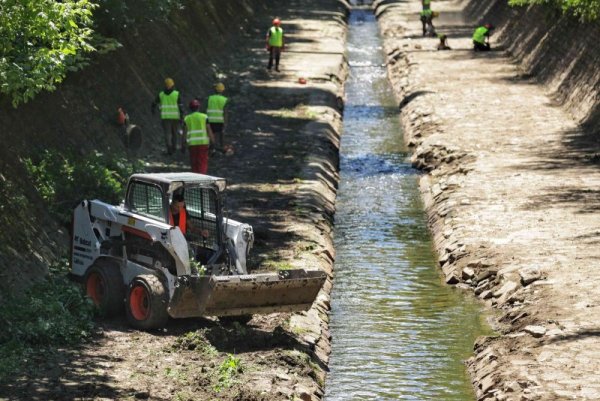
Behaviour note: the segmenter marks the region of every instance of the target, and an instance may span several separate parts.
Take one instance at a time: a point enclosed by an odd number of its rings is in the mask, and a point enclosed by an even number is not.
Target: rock
[[[291,379],[292,378],[288,375],[284,373],[277,373],[276,376],[276,378],[282,381],[290,381]]]
[[[484,394],[489,393],[492,389],[496,383],[496,379],[492,376],[491,375],[484,377],[479,384],[479,388],[482,392]]]
[[[136,392],[134,396],[137,399],[148,399],[150,396],[149,392],[145,391],[139,391],[141,392]]]
[[[545,327],[541,326],[529,325],[524,328],[523,331],[531,335],[536,338],[540,338],[546,334],[547,330]]]
[[[473,269],[468,267],[466,267],[462,269],[462,278],[465,280],[473,279],[475,275],[475,273]]]
[[[307,392],[304,392],[300,393],[298,398],[303,401],[310,401],[312,400],[312,396]]]
[[[490,290],[486,290],[482,292],[481,293],[479,296],[481,299],[488,299],[492,297],[493,295],[492,291]]]
[[[511,294],[517,289],[518,285],[518,284],[512,281],[507,281],[500,289],[496,290],[493,294],[494,297],[501,297],[505,296],[507,297]]]
[[[490,285],[490,281],[487,279],[477,283],[477,286],[474,291],[475,295],[479,295],[483,292],[489,289],[491,284]]]
[[[521,280],[522,285],[525,286],[529,285],[529,284],[542,278],[542,275],[540,269],[536,267],[527,267],[525,268],[520,270],[519,273]]]
[[[459,278],[455,271],[452,271],[446,275],[445,280],[447,284],[456,284],[461,281],[459,279]]]

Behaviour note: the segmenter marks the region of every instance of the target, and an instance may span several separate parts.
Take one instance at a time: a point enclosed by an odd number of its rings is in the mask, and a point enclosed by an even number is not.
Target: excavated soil
[[[331,275],[334,254],[331,233],[337,177],[339,133],[346,66],[344,56],[347,4],[337,1],[291,1],[280,4],[270,0],[251,5],[242,0],[237,15],[234,5],[226,7],[232,26],[219,30],[225,36],[240,28],[235,50],[221,55],[218,67],[201,70],[203,53],[187,56],[185,38],[168,48],[183,61],[176,73],[159,64],[160,72],[147,73],[151,65],[112,66],[110,59],[102,58],[92,68],[99,69],[100,79],[111,77],[125,86],[141,84],[141,92],[120,91],[118,83],[110,89],[127,102],[133,122],[143,127],[144,143],[141,154],[149,171],[187,170],[186,156],[165,157],[158,121],[148,113],[153,94],[144,77],[153,74],[159,91],[162,74],[175,76],[187,103],[197,92],[210,93],[210,87],[216,79],[224,81],[231,104],[231,120],[224,139],[235,148],[234,156],[217,155],[209,161],[209,174],[228,178],[229,188],[226,202],[230,217],[253,225],[257,237],[248,267],[289,267],[325,270]],[[163,331],[142,332],[129,329],[124,319],[100,320],[93,341],[75,349],[58,349],[27,362],[26,370],[0,385],[0,398],[13,400],[138,399],[161,400],[316,400],[322,397],[325,372],[330,351],[327,319],[331,283],[329,279],[311,310],[303,313],[257,316],[247,325],[221,323],[213,318],[172,320]],[[288,45],[282,56],[281,72],[266,71],[267,55],[264,48],[264,35],[274,15],[282,19]],[[95,75],[90,71],[83,71],[63,90],[26,105],[27,109],[39,106],[50,97],[57,103],[71,104],[82,96],[76,84]],[[145,38],[147,48],[139,49],[132,36],[123,41],[136,58],[135,52],[152,52],[152,39]],[[15,117],[17,111],[9,111],[5,126],[13,135],[22,125]],[[239,359],[238,368],[232,375],[221,369],[230,354]],[[95,146],[110,152],[110,139],[97,137]],[[47,147],[60,144],[60,135],[43,140]],[[20,169],[13,166],[2,171],[14,180]],[[80,138],[86,122],[71,127]],[[67,241],[63,241],[46,248],[48,256]],[[40,267],[34,263],[26,265],[32,274],[39,274]],[[98,92],[98,102],[111,103],[104,92]],[[2,264],[11,264],[11,254],[2,253]],[[127,77],[118,76],[114,70],[127,71]],[[94,87],[101,83],[88,81],[85,87]],[[215,48],[211,48],[210,61],[215,61]],[[76,110],[95,106],[81,103]],[[16,283],[20,279],[14,275],[6,275]],[[121,50],[114,62],[124,57]],[[305,78],[306,84],[299,83],[299,77]],[[185,15],[179,24],[185,26]],[[110,115],[107,106],[102,112]]]
[[[499,335],[477,340],[474,356],[467,362],[479,400],[600,400],[598,373],[600,298],[598,266],[600,258],[600,211],[597,125],[591,125],[598,107],[597,67],[565,53],[561,62],[552,62],[552,66],[563,69],[552,74],[574,90],[585,94],[577,120],[557,103],[562,98],[573,109],[572,98],[564,95],[566,86],[544,87],[504,50],[504,43],[491,40],[495,51],[480,54],[472,51],[471,35],[477,21],[468,18],[480,4],[476,2],[434,2],[432,9],[440,11],[441,17],[435,21],[437,30],[448,34],[451,51],[436,51],[437,38],[422,37],[418,16],[420,1],[398,2],[380,1],[377,10],[385,43],[389,72],[399,103],[407,140],[414,149],[413,164],[427,172],[420,183],[441,266],[449,283],[474,292],[492,311],[490,320]],[[489,12],[486,18],[503,17],[506,24],[498,28],[508,38],[539,36],[544,46],[532,47],[538,55],[541,47],[550,53],[528,57],[529,66],[545,66],[544,57],[555,60],[561,59],[560,50],[554,53],[545,45],[553,33],[538,32],[534,24],[526,25],[519,16],[523,12],[540,13],[535,10],[511,10],[501,14]],[[597,41],[591,49],[580,46],[578,54],[590,54],[598,59]],[[563,40],[575,40],[574,29],[563,33]],[[520,44],[508,43],[518,49]]]

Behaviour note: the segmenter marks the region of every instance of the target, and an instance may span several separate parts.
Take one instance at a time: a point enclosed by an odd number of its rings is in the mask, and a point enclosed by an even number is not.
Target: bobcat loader
[[[180,318],[206,316],[236,316],[242,319],[255,314],[309,310],[326,278],[325,272],[318,270],[286,270],[248,275],[246,260],[254,239],[252,226],[224,217],[223,202],[226,180],[221,178],[192,173],[158,173],[154,174],[134,174],[129,178],[124,202],[117,207],[98,200],[84,200],[74,207],[70,275],[83,282],[86,293],[105,315],[109,316],[121,313],[124,308],[129,323],[135,328],[148,329],[164,327],[169,317]],[[184,198],[187,217],[186,233],[170,223],[169,210],[174,194]]]

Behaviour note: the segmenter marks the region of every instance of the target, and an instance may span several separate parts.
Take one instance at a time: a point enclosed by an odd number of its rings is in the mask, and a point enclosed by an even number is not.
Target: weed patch
[[[93,319],[95,307],[85,296],[78,286],[66,278],[66,261],[58,265],[51,267],[49,276],[44,280],[35,284],[24,293],[20,295],[9,295],[0,306],[0,324],[3,328],[0,332],[0,382],[4,381],[25,365],[27,360],[36,355],[46,354],[47,350],[57,347],[77,345],[91,335],[94,326]]]

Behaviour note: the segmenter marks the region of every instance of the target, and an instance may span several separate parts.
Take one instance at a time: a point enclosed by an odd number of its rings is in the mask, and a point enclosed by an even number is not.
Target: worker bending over
[[[185,117],[184,137],[189,150],[190,158],[191,171],[197,173],[206,174],[208,169],[209,145],[212,141],[214,144],[214,136],[210,127],[207,123],[207,115],[199,112],[200,106],[200,101],[195,99],[190,102],[189,106],[191,113]]]
[[[485,25],[477,27],[474,32],[472,38],[474,47],[474,51],[487,51],[491,50],[489,39],[491,32],[494,28],[494,26],[490,24],[485,24]]]

